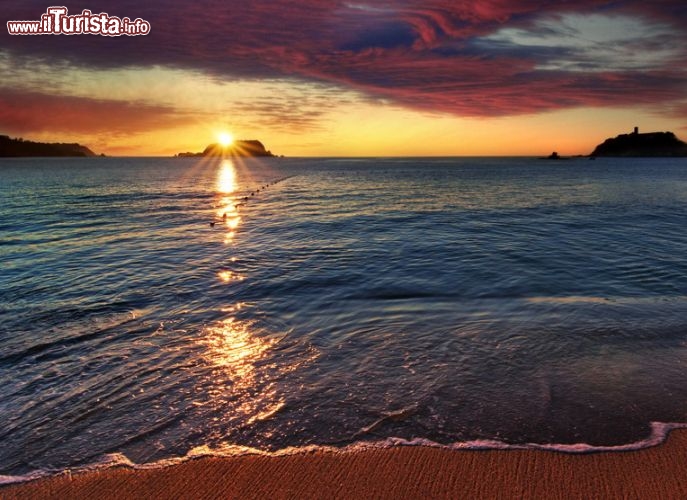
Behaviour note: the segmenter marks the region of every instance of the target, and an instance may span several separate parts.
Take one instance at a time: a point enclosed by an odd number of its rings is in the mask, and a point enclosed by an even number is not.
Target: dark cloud
[[[294,78],[344,86],[409,107],[468,116],[492,116],[534,112],[580,106],[614,106],[638,104],[663,104],[682,99],[687,88],[687,78],[681,68],[658,56],[666,44],[676,48],[675,60],[686,60],[685,29],[687,9],[682,1],[651,2],[590,0],[549,2],[530,0],[440,0],[336,1],[328,0],[188,1],[176,0],[146,2],[123,0],[116,3],[95,0],[66,4],[72,14],[84,9],[151,21],[152,33],[145,37],[53,36],[0,36],[0,46],[14,55],[26,55],[91,67],[145,66],[160,65],[194,69],[222,78]],[[628,66],[609,64],[616,47],[550,46],[520,42],[514,37],[493,37],[504,29],[515,29],[541,39],[580,35],[562,23],[556,29],[556,20],[574,13],[630,17],[666,27],[666,31],[644,39],[641,32],[628,39],[633,53],[647,54],[647,61],[635,57]],[[2,8],[6,19],[39,19],[47,4],[29,0]],[[552,20],[547,24],[538,23],[543,19]]]
[[[411,47],[416,38],[415,34],[410,26],[406,24],[398,22],[394,22],[376,26],[372,26],[351,35],[351,41],[347,42],[341,46],[341,50],[348,51],[358,52],[366,49],[377,48],[391,49],[397,47]]]

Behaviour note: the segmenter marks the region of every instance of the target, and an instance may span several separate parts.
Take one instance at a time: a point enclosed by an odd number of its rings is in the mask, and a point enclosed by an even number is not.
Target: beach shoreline
[[[455,450],[418,446],[404,446],[343,452],[313,451],[287,455],[248,455],[232,457],[204,457],[165,467],[140,469],[123,466],[73,474],[62,474],[0,487],[0,497],[5,499],[74,498],[361,498],[491,498],[495,497],[546,498],[687,498],[687,429],[675,429],[663,444],[634,451],[617,451],[577,454],[540,450]]]

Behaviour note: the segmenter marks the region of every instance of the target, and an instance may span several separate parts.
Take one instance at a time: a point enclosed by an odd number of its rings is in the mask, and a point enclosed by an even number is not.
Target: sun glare
[[[218,140],[221,146],[225,148],[229,146],[233,143],[233,135],[227,132],[222,132],[218,134]]]
[[[234,192],[236,188],[236,170],[231,160],[224,159],[218,173],[217,188],[220,193],[229,194]],[[228,199],[226,203],[229,203]]]

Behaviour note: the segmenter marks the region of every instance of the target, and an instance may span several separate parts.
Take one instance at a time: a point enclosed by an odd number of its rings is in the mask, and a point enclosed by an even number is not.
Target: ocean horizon
[[[452,448],[538,448],[574,452],[635,449],[658,444],[670,429],[687,425],[687,235],[687,158],[573,158],[567,161],[541,161],[532,157],[394,157],[206,158],[108,157],[0,160],[0,413],[1,420],[0,481],[11,482],[64,470],[128,464],[158,466],[204,454],[291,453],[295,450],[425,445]]]

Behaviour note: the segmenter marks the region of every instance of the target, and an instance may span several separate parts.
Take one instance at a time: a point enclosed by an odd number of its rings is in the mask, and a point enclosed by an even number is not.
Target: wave
[[[57,316],[65,319],[60,328],[47,328],[43,336],[39,339],[28,338],[20,334],[15,336],[14,342],[6,342],[4,350],[0,354],[0,363],[8,363],[15,364],[20,362],[25,358],[33,356],[40,360],[50,359],[44,357],[46,352],[57,348],[61,349],[87,342],[111,332],[116,332],[118,336],[124,335],[116,329],[132,321],[146,313],[146,309],[131,307],[128,302],[122,301],[104,306],[98,305],[83,309],[73,308],[63,308],[58,311],[52,310],[47,310],[33,317],[34,322],[54,320]]]
[[[599,446],[585,443],[563,444],[534,443],[514,444],[496,440],[475,440],[445,444],[441,444],[425,438],[408,439],[392,437],[377,441],[360,441],[341,447],[326,445],[311,445],[295,447],[289,447],[274,451],[267,451],[251,447],[236,445],[228,445],[217,448],[202,446],[193,448],[184,456],[163,459],[155,462],[138,464],[128,459],[123,453],[113,453],[104,455],[98,460],[88,465],[65,469],[41,469],[22,475],[0,475],[0,486],[35,480],[45,477],[65,474],[69,475],[102,470],[118,467],[126,467],[136,470],[143,470],[165,468],[192,460],[211,457],[228,458],[249,455],[272,456],[285,456],[315,453],[355,453],[371,450],[387,449],[403,446],[418,446],[460,451],[481,450],[537,450],[573,454],[582,454],[636,451],[664,444],[672,430],[687,428],[687,423],[675,423],[651,422],[651,434],[645,439],[621,445]]]

